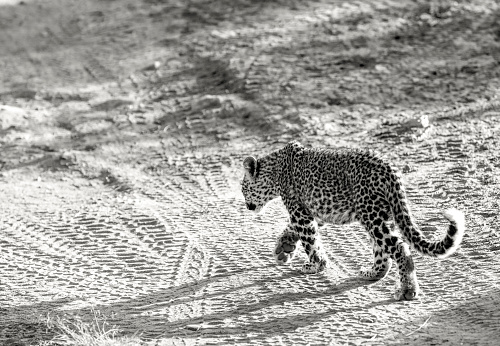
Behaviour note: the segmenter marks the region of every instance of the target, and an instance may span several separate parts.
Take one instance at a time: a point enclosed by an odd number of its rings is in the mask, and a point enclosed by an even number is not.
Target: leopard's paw
[[[415,280],[402,280],[402,282],[396,280],[396,284],[394,298],[397,300],[413,300],[418,298],[421,292],[419,286],[418,282]]]
[[[376,270],[375,270],[371,267],[361,267],[359,271],[359,275],[362,279],[370,281],[376,281],[381,279],[382,278]]]
[[[317,266],[313,264],[309,263],[304,263],[302,266],[301,271],[302,273],[307,274],[313,274],[318,272]]]
[[[276,246],[274,252],[274,256],[278,264],[285,264],[290,263],[294,256],[295,255],[296,245],[299,239],[299,237],[296,233],[292,232],[286,232],[279,238],[278,238]]]
[[[316,263],[305,263],[302,265],[301,272],[305,274],[311,274],[318,273],[324,271],[327,267],[327,260],[323,260]]]

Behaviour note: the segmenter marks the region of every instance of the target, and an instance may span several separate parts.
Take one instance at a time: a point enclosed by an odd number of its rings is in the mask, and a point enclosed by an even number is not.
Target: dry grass
[[[114,326],[109,325],[105,317],[97,310],[92,309],[92,319],[89,321],[84,321],[81,317],[77,316],[67,317],[69,316],[52,316],[48,315],[46,322],[48,328],[54,330],[56,335],[52,340],[39,343],[38,346],[55,346],[64,345],[87,346],[136,346],[144,343],[135,335],[131,336],[121,336],[121,330]]]

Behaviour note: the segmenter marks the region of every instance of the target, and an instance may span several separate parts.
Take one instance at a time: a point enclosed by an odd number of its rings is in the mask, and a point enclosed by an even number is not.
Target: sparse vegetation
[[[68,346],[140,346],[142,342],[139,337],[131,336],[122,336],[120,330],[115,326],[109,325],[105,317],[97,310],[92,309],[91,314],[92,318],[87,321],[82,320],[80,316],[60,315],[51,316],[50,313],[45,322],[47,326],[55,335],[52,340],[44,341],[37,346],[57,346],[61,345]]]

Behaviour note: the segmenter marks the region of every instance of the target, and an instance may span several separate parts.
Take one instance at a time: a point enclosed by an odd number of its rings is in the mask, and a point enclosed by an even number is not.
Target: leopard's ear
[[[295,140],[291,141],[285,146],[294,149],[298,149],[300,150],[304,148],[304,147],[299,141]]]
[[[246,173],[247,173],[252,177],[254,177],[256,173],[257,160],[254,157],[250,156],[249,155],[243,162],[243,166],[245,169]]]

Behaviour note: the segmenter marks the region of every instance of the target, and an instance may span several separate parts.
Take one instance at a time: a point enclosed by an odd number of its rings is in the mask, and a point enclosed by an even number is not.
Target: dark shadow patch
[[[236,76],[236,71],[230,68],[228,61],[216,60],[208,58],[201,58],[196,61],[193,71],[196,74],[198,87],[208,93],[214,94],[229,93],[239,93],[244,92],[243,81]]]
[[[37,91],[30,89],[15,89],[17,90],[12,90],[7,92],[1,93],[0,94],[0,100],[7,98],[19,99],[34,100],[37,94]]]
[[[24,168],[27,167],[35,167],[37,166],[47,171],[65,171],[69,169],[75,165],[70,158],[66,158],[61,155],[54,153],[54,151],[35,148],[31,146],[31,150],[35,149],[36,151],[32,152],[31,155],[37,157],[31,160],[14,162],[0,161],[4,163],[0,167],[0,171],[6,171]]]
[[[2,345],[9,346],[41,345],[51,341],[57,336],[57,332],[49,327],[46,323],[38,322],[27,322],[23,321],[19,322],[2,323],[0,326],[1,331],[0,334],[0,340],[3,340]],[[57,343],[47,343],[47,345],[57,345]]]
[[[112,110],[133,104],[133,102],[128,100],[118,99],[111,99],[113,100],[108,100],[98,104],[94,105],[92,108],[97,111],[108,111]]]
[[[353,69],[366,68],[370,68],[374,66],[377,62],[376,57],[367,55],[368,56],[358,55],[353,55],[348,58],[342,58],[333,63],[338,66],[342,70],[349,67]]]
[[[161,9],[153,11],[148,15],[158,21],[162,20],[166,17],[172,17],[173,12],[177,18],[185,19],[187,24],[183,30],[185,34],[209,26],[217,27],[223,21],[234,22],[235,19],[242,20],[246,20],[265,11],[269,8],[283,7],[293,9],[297,9],[298,4],[294,1],[292,2],[284,0],[206,0],[190,1],[186,2],[186,6],[177,6],[161,0],[143,0],[145,3],[153,5],[165,5]],[[307,5],[307,1],[300,4]]]
[[[399,334],[397,338],[401,344],[408,345],[427,345],[431,344],[435,345],[452,344],[477,345],[494,345],[500,338],[500,315],[498,311],[498,305],[500,302],[500,295],[498,291],[493,291],[482,295],[451,308],[431,315],[422,317],[401,325],[397,327]],[[430,322],[424,328],[419,328],[427,318]]]
[[[63,117],[59,117],[61,118],[57,121],[57,127],[67,130],[71,132],[74,132],[74,126],[71,122],[71,121]]]
[[[132,191],[133,190],[131,186],[114,175],[109,171],[109,170],[106,169],[102,170],[97,178],[102,181],[104,185],[106,185],[119,192],[123,192],[128,193]]]
[[[42,98],[46,101],[50,102],[51,103],[56,107],[66,102],[77,101],[86,102],[90,99],[90,95],[75,94],[69,93],[65,93],[58,92],[54,93],[49,93],[45,94]]]

